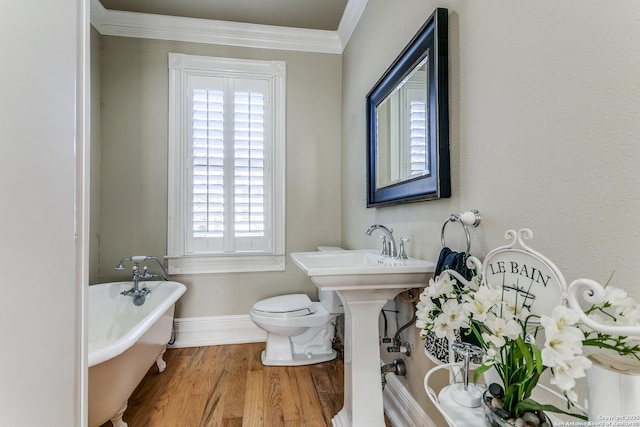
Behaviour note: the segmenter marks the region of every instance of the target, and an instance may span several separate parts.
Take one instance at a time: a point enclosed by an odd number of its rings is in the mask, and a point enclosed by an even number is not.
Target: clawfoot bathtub
[[[97,427],[110,420],[114,427],[128,427],[122,418],[128,399],[155,361],[161,373],[167,365],[162,358],[171,335],[175,303],[187,289],[182,283],[170,281],[143,282],[151,292],[142,306],[135,306],[130,298],[119,294],[133,287],[133,282],[117,282],[94,285],[89,287],[88,326],[89,344],[88,411],[88,427]]]

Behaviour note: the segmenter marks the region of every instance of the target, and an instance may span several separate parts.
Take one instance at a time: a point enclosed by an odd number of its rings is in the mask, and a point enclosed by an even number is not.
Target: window
[[[284,189],[285,81],[286,69],[285,62],[203,57],[169,53],[169,161],[168,250],[169,272],[179,274],[248,271],[284,271]]]

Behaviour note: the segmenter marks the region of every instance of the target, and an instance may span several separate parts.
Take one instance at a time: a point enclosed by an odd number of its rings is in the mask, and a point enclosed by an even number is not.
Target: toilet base
[[[261,359],[263,365],[274,366],[291,366],[310,365],[336,359],[337,353],[331,345],[335,334],[335,320],[337,315],[326,314],[319,318],[325,323],[320,326],[304,326],[294,324],[309,320],[311,316],[295,319],[287,328],[276,328],[268,324],[256,322],[258,326],[267,331],[266,347],[262,354]]]
[[[285,360],[277,359],[268,359],[266,356],[266,351],[262,351],[261,358],[262,364],[268,366],[299,366],[320,363],[332,360],[336,358],[337,354],[335,350],[331,350],[331,353],[313,354],[292,354],[292,359]]]

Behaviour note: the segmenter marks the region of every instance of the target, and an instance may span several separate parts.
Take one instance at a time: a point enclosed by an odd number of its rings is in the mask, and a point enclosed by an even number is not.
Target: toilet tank
[[[331,313],[344,313],[344,310],[342,302],[339,297],[335,291],[326,291],[318,290],[318,298],[322,305]],[[319,251],[337,251],[344,250],[343,248],[332,246],[318,246],[317,249]]]
[[[343,251],[344,249],[340,247],[332,246],[319,246],[318,245],[317,250],[322,252],[327,251]]]
[[[318,290],[318,297],[320,302],[330,313],[335,314],[340,313],[344,313],[343,305],[338,295],[335,291],[328,291]]]

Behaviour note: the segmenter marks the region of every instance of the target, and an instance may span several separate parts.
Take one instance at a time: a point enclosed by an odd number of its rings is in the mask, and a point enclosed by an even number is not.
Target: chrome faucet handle
[[[142,279],[147,279],[157,277],[159,277],[159,275],[153,274],[148,271],[148,267],[145,265],[143,268],[143,272],[141,276],[139,277]]]
[[[386,235],[382,235],[384,236],[381,236],[382,244],[380,255],[386,256],[389,254],[389,250],[387,242],[387,238]]]
[[[399,241],[399,248],[397,256],[397,259],[408,259],[408,257],[405,252],[405,243],[409,242],[411,240],[408,238],[400,238]]]

